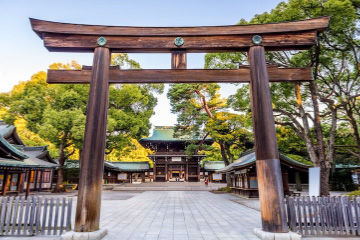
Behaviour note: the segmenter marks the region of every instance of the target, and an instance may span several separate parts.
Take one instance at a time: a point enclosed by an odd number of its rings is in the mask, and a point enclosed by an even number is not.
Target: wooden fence
[[[342,197],[286,197],[286,205],[288,225],[292,231],[300,233],[302,235],[360,235],[360,199],[359,197],[352,200],[348,197]]]
[[[25,197],[2,197],[0,200],[0,235],[17,236],[48,235],[58,235],[71,229],[71,220],[72,198],[55,198],[29,197],[26,201]]]

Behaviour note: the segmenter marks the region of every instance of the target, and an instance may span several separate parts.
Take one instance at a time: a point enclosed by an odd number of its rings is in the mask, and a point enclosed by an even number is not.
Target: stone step
[[[155,186],[141,187],[136,186],[128,187],[123,186],[119,187],[115,187],[111,190],[116,191],[208,191],[217,190],[222,187],[210,187],[212,186],[206,187],[177,187],[173,186],[163,187],[153,187]]]

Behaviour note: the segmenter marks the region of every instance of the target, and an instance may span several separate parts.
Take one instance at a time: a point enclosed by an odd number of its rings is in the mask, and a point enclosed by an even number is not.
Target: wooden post
[[[38,191],[41,192],[42,191],[43,177],[44,173],[43,175],[44,171],[42,169],[39,173],[38,171],[38,175],[40,173],[41,174],[40,177],[40,181]]]
[[[186,162],[185,177],[185,181],[188,182],[189,171],[188,162],[188,160],[190,159],[186,158]]]
[[[172,53],[172,57],[171,68],[174,69],[186,69],[187,67],[187,56],[186,51],[173,51]]]
[[[33,171],[29,170],[28,172],[27,179],[27,186],[25,195],[25,199],[27,199],[30,193],[30,185],[31,185],[30,181],[31,177],[31,172]]]
[[[9,170],[5,170],[4,178],[3,181],[2,192],[2,196],[6,196],[7,191],[8,179],[9,174]]]
[[[302,191],[302,187],[300,174],[301,173],[297,170],[296,169],[295,176],[296,190],[301,192]]]
[[[156,182],[156,157],[154,157],[153,162],[153,182]]]
[[[82,155],[80,174],[78,198],[75,220],[75,231],[80,232],[90,232],[99,230],[101,197],[105,151],[106,131],[109,95],[109,77],[110,49],[103,47],[99,47],[94,50],[93,66],[92,70],[86,121],[85,134]]]
[[[289,230],[287,226],[285,213],[283,188],[277,141],[276,137],[270,90],[265,58],[265,51],[263,46],[254,46],[249,49],[248,55],[250,67],[250,72],[251,80],[250,87],[252,111],[253,131],[254,132],[256,160],[260,202],[262,222],[262,230],[269,232],[288,232]]]
[[[197,174],[198,176],[197,175],[198,180],[196,181],[200,182],[200,162],[198,158],[197,163],[198,163],[197,168]]]
[[[168,157],[165,157],[165,182],[167,182],[169,178],[168,175]]]
[[[18,172],[19,176],[18,178],[17,189],[17,190],[19,194],[22,190],[23,175],[23,174],[21,171],[19,174]]]

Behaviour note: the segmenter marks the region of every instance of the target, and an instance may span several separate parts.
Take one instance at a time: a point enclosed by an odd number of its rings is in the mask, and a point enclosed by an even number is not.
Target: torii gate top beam
[[[261,44],[267,51],[307,49],[316,43],[317,33],[323,31],[328,26],[329,16],[305,20],[277,23],[246,25],[195,27],[135,27],[91,25],[60,23],[34,19],[30,19],[32,28],[41,39],[43,39],[45,47],[50,51],[59,52],[93,52],[95,48],[99,46],[97,42],[98,38],[102,36],[106,38],[106,42],[105,47],[110,48],[112,52],[121,52],[126,53],[137,52],[141,53],[150,52],[171,52],[175,50],[184,50],[188,52],[222,52],[247,51],[249,47],[255,45],[252,41],[253,35],[259,35],[263,38]],[[173,41],[178,37],[182,37],[183,45],[176,46]]]

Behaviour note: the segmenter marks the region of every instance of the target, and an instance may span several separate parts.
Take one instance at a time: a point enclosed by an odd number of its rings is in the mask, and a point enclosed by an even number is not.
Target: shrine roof
[[[1,119],[0,121],[0,136],[6,139],[7,139],[12,136],[13,137],[15,142],[19,145],[25,145],[18,135],[16,131],[16,127],[12,125],[9,125],[4,122]]]
[[[174,127],[172,126],[155,126],[153,133],[151,137],[146,137],[141,139],[140,141],[144,142],[145,141],[168,141],[172,142],[177,141],[185,141],[198,140],[202,140],[202,138],[192,138],[189,136],[190,137],[175,138],[174,135]],[[208,137],[207,140],[211,140],[212,139]]]
[[[20,150],[15,147],[7,141],[4,137],[0,136],[0,145],[6,153],[7,154],[10,156],[13,156],[20,159],[25,159],[29,157],[30,156],[28,156]]]
[[[209,171],[215,171],[221,169],[225,167],[225,165],[223,161],[204,161],[204,165],[203,166],[204,170]]]
[[[251,150],[243,153],[239,156],[238,160],[237,160],[231,164],[223,168],[216,171],[216,172],[221,173],[229,172],[234,170],[246,168],[256,164],[256,161],[255,150]],[[293,167],[297,167],[301,169],[306,169],[312,166],[308,165],[299,162],[293,159],[292,159],[281,153],[279,153],[280,157],[280,162],[283,164]]]
[[[31,157],[21,161],[19,160],[3,158],[0,158],[0,168],[1,166],[14,167],[33,168],[54,168],[58,167],[58,164],[56,164],[41,160],[41,159]]]
[[[121,161],[117,162],[106,162],[116,167],[118,171],[131,172],[141,172],[148,171],[150,168],[149,162],[145,161],[141,162],[124,162]]]

